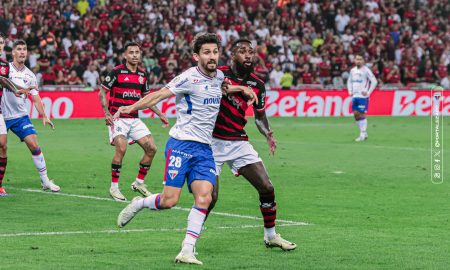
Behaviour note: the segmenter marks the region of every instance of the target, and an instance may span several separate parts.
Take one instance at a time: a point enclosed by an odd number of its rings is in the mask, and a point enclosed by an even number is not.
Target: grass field
[[[299,244],[297,250],[288,253],[264,248],[257,194],[243,178],[235,178],[227,168],[223,173],[220,198],[215,210],[217,214],[210,216],[198,245],[198,258],[205,263],[200,269],[450,269],[450,177],[450,166],[446,167],[446,179],[442,185],[433,185],[430,180],[430,118],[370,117],[369,122],[369,140],[359,144],[352,141],[357,135],[357,128],[351,118],[272,118],[271,122],[278,142],[278,151],[275,157],[269,157],[265,141],[250,122],[248,129],[252,142],[264,160],[276,189],[279,220],[277,230],[284,237]],[[50,176],[62,187],[61,195],[39,192],[39,178],[28,151],[14,136],[9,136],[8,165],[4,186],[11,196],[0,199],[0,269],[193,269],[199,267],[173,264],[185,232],[187,214],[186,209],[192,206],[192,198],[185,189],[178,209],[158,212],[144,211],[122,231],[117,230],[115,223],[118,214],[125,204],[109,200],[110,164],[114,149],[107,144],[107,131],[102,120],[55,121],[57,130],[44,129],[39,121],[35,121]],[[151,191],[161,191],[164,158],[163,153],[168,131],[159,127],[159,120],[145,120],[151,125],[159,150],[147,180]],[[121,188],[130,200],[134,195],[129,186],[136,175],[141,152],[138,146],[131,146],[126,156],[121,173]],[[450,143],[446,143],[445,159],[450,161]],[[450,134],[450,122],[446,118],[444,134]]]

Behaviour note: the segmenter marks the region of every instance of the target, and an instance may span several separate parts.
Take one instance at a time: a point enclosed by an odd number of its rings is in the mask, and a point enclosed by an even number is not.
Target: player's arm
[[[156,105],[149,108],[152,110],[157,116],[158,114],[158,116],[163,124],[163,128],[167,127],[169,124],[167,117],[162,113]]]
[[[273,135],[273,131],[270,128],[269,122],[266,114],[264,110],[260,111],[256,109],[254,109],[255,119],[255,123],[260,133],[266,138],[269,148],[270,154],[274,156],[276,149],[277,146],[276,141]]]
[[[45,127],[47,123],[51,126],[52,129],[54,129],[54,125],[47,115],[46,115],[42,101],[39,95],[36,90],[36,93],[32,93],[31,96],[35,107],[42,118],[44,127]]]
[[[16,84],[9,79],[5,77],[0,76],[0,85],[11,90],[16,96],[20,96],[22,94],[28,94],[31,90],[37,88],[35,87],[30,87],[24,88]]]
[[[222,91],[226,94],[237,93],[241,92],[244,96],[248,98],[248,102],[247,102],[249,105],[254,103],[258,104],[258,98],[256,94],[252,89],[250,86],[234,85],[230,85],[229,81],[225,80],[221,87]]]
[[[106,95],[109,90],[102,86],[99,91],[99,97],[100,103],[104,112],[105,117],[106,125],[113,125],[113,118],[109,111],[107,101]]]
[[[370,95],[374,90],[376,87],[378,83],[378,81],[374,75],[371,71],[371,70],[368,69],[367,72],[368,79],[370,80],[370,85],[368,90],[368,94],[366,95],[370,96]]]
[[[352,78],[352,71],[350,71],[349,76],[347,80],[347,87],[349,96],[352,96],[353,95],[352,82],[351,84]]]
[[[121,113],[125,114],[130,113],[135,110],[140,110],[148,108],[151,108],[158,104],[158,102],[159,102],[173,95],[174,95],[174,93],[166,87],[164,87],[160,89],[160,90],[147,95],[134,104],[128,106],[124,106],[120,107],[116,113],[114,115],[114,119],[120,118],[119,117]]]

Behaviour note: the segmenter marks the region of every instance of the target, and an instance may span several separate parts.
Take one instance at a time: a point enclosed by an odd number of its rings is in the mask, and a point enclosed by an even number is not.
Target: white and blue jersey
[[[14,93],[8,89],[4,88],[1,105],[2,112],[5,120],[6,128],[12,130],[22,141],[26,136],[37,133],[34,127],[28,116],[28,112],[26,102],[27,97],[24,94],[20,97],[16,97]],[[35,74],[25,66],[20,69],[15,66],[14,63],[10,63],[9,76],[10,80],[19,86],[24,88],[32,86],[37,86],[37,80]],[[34,89],[30,91],[30,95],[38,95],[38,90]]]
[[[368,109],[368,105],[369,97],[372,92],[375,88],[377,84],[377,80],[369,68],[365,66],[360,67],[362,68],[353,67],[350,72],[349,77],[347,81],[347,86],[349,94],[353,96],[352,103],[352,111],[358,111],[362,113],[366,113]],[[367,96],[365,96],[361,93],[367,92]]]
[[[166,159],[166,168],[164,180],[165,185],[177,187],[181,188],[186,180],[189,188],[193,180],[205,180],[210,182],[215,186],[215,163],[210,145],[212,141],[212,134],[217,116],[219,112],[222,95],[221,86],[224,79],[224,74],[218,69],[215,77],[211,77],[205,74],[197,67],[192,67],[173,79],[173,80],[165,86],[176,95],[176,101],[177,119],[175,124],[171,129],[169,133],[171,137],[167,142],[165,151]]]

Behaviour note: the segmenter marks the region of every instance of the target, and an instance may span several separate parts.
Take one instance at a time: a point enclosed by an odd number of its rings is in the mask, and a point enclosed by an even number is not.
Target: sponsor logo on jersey
[[[221,99],[220,95],[219,97],[209,98],[205,98],[203,103],[204,105],[213,104],[220,104]]]
[[[129,78],[127,77],[125,77],[124,81],[129,81]]]
[[[213,174],[216,174],[216,171],[213,169],[208,170]]]
[[[182,155],[185,157],[190,158],[194,157],[193,156],[192,154],[186,153],[182,151],[176,150],[175,149],[171,151],[173,152],[171,153],[174,153]]]
[[[125,74],[129,72],[126,70],[121,70],[120,73]]]
[[[123,98],[135,98],[140,99],[141,97],[140,93],[139,93],[135,91],[128,91],[123,93]]]
[[[241,108],[243,102],[238,100],[237,98],[232,95],[227,95],[228,100],[231,101],[231,102],[233,105],[234,106],[238,109],[240,109],[240,106]]]
[[[174,179],[178,174],[178,170],[168,170],[169,177],[172,179]]]
[[[252,81],[246,81],[246,84],[249,85],[255,86],[258,84],[256,82]]]
[[[179,83],[175,85],[175,87],[179,87],[186,83],[187,81],[188,83],[188,78],[186,78],[180,82]]]
[[[35,127],[31,124],[28,124],[22,127],[23,130],[30,128],[34,128]]]

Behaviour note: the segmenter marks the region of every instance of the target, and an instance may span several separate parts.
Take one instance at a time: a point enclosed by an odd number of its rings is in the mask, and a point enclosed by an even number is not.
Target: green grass
[[[272,118],[271,122],[278,142],[278,150],[275,157],[269,157],[265,141],[250,122],[248,129],[253,144],[264,160],[276,189],[279,219],[307,222],[310,226],[280,226],[277,230],[286,238],[298,244],[298,249],[287,253],[274,249],[265,249],[262,240],[262,222],[258,220],[216,215],[210,216],[198,245],[198,258],[204,262],[202,269],[449,269],[450,238],[449,233],[450,194],[449,177],[439,186],[430,182],[430,121],[428,117],[416,118],[370,117],[369,122],[369,140],[359,144],[353,142],[358,130],[351,118]],[[105,233],[100,231],[115,230],[116,217],[125,204],[115,202],[31,192],[25,189],[39,189],[39,178],[27,149],[13,136],[9,136],[8,165],[4,185],[11,196],[0,199],[0,260],[0,269],[193,269],[198,267],[173,264],[173,260],[179,250],[186,224],[187,212],[176,209],[158,212],[144,211],[124,229],[130,230],[147,229],[143,232]],[[108,198],[110,167],[113,150],[108,144],[107,131],[102,120],[55,121],[57,130],[44,129],[39,121],[35,122],[50,176],[60,185],[63,193]],[[243,178],[236,178],[225,168],[222,175],[221,195],[215,211],[259,217],[258,195]],[[147,181],[151,191],[160,191],[164,164],[163,152],[168,131],[161,128],[158,120],[146,120],[150,125],[159,149]],[[141,152],[138,146],[131,146],[128,151],[122,168],[121,187],[128,199],[134,196],[129,186],[136,175]],[[3,236],[29,232],[87,232],[78,234],[27,236]],[[188,209],[192,204],[192,197],[185,188],[179,206]],[[450,122],[445,118],[445,134],[450,134]],[[445,150],[449,154],[450,148],[447,142]]]

